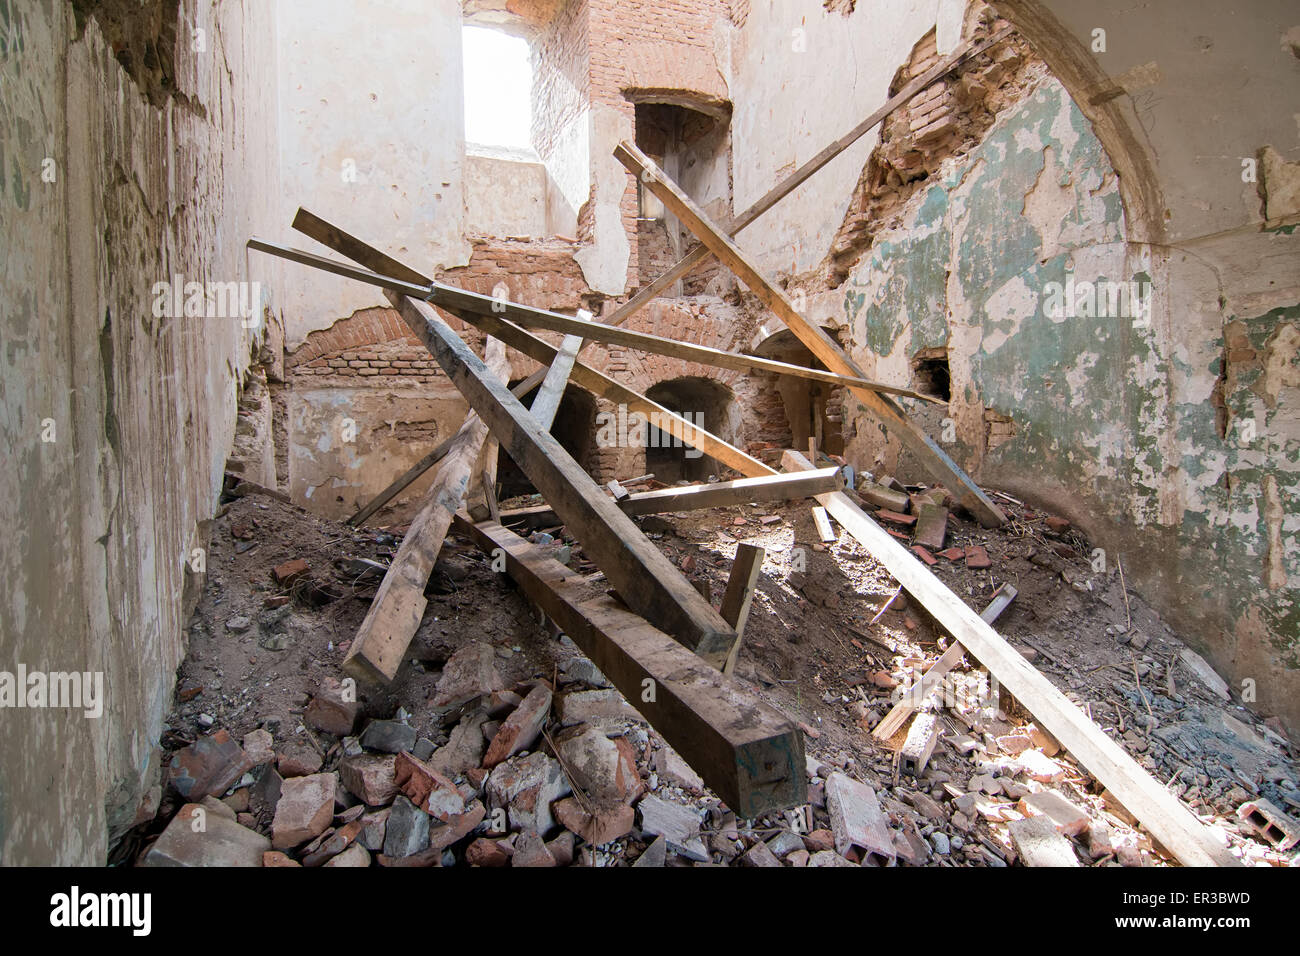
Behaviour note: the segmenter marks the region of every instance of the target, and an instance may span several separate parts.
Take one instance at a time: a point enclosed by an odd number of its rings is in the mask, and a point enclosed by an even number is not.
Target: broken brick
[[[550,711],[552,695],[548,688],[539,684],[533,688],[501,726],[488,748],[484,760],[484,766],[493,767],[509,757],[532,746],[539,736]]]
[[[307,574],[310,569],[306,560],[299,558],[281,564],[273,569],[272,576],[277,583],[283,585],[291,584],[298,579]]]
[[[189,745],[175,754],[169,769],[169,779],[172,786],[183,798],[195,802],[206,796],[223,794],[252,766],[242,748],[222,729]]]

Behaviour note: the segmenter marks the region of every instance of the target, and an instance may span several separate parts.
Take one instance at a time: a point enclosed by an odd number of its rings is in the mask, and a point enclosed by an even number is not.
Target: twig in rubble
[[[883,616],[898,597],[903,591],[902,585],[900,585],[869,623],[869,626],[873,625]]]
[[[1124,572],[1122,565],[1122,561],[1117,555],[1116,562],[1121,579],[1122,597],[1123,595],[1126,612],[1126,625],[1128,629],[1132,629],[1132,621],[1130,605],[1127,595],[1127,591]]]
[[[1152,721],[1154,727],[1155,719],[1147,695],[1141,684],[1136,659],[1132,664],[1138,691],[1144,704],[1149,716]]]
[[[546,741],[570,784],[574,795],[584,811],[590,815],[595,815],[596,809],[593,801],[579,786],[565,760],[561,755],[546,727],[542,727],[542,735]]]

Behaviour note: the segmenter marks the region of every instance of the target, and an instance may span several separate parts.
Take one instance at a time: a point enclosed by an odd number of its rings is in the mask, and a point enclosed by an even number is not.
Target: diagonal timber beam
[[[839,492],[818,496],[818,500],[953,637],[1034,716],[1039,725],[1058,740],[1176,859],[1188,866],[1240,865],[1184,806],[1023,657],[909,551],[866,514],[847,494]],[[806,458],[795,451],[786,451],[782,462],[789,471],[811,468]]]
[[[500,316],[527,328],[538,328],[586,338],[712,366],[749,372],[758,371],[811,380],[846,388],[859,388],[942,404],[943,400],[908,389],[877,382],[856,376],[847,376],[755,356],[731,352],[636,331],[611,327],[601,323],[579,319],[431,281],[420,296],[417,292],[418,284],[334,261],[314,254],[254,238],[247,243],[250,248],[359,281],[426,300],[458,317],[468,313],[487,316]]]
[[[562,518],[566,526],[630,608],[655,623],[708,662],[721,669],[736,634],[678,570],[602,492],[591,477],[500,383],[491,377],[483,363],[429,305],[388,290],[386,295],[513,459]]]
[[[550,366],[539,391],[530,409],[533,416],[543,428],[550,430],[552,426],[572,371],[578,352],[582,349],[583,340],[580,336],[567,335],[562,342],[555,360]]]
[[[528,598],[562,629],[597,667],[736,814],[747,819],[807,802],[803,740],[799,729],[790,719],[753,694],[745,685],[704,664],[661,631],[608,597],[591,598],[579,575],[497,523],[471,524],[458,514],[455,529],[487,553],[504,553],[507,571]],[[646,701],[647,680],[656,692]]]
[[[575,362],[571,375],[576,383],[594,394],[651,418],[660,429],[749,477],[776,474],[774,469],[653,401],[580,362]],[[412,283],[410,295],[422,296],[431,280],[306,210],[300,209],[294,221],[294,228],[370,270],[384,270],[384,274]],[[554,363],[558,350],[545,341],[495,316],[474,316],[473,324],[500,338],[505,343],[547,367]],[[467,314],[462,319],[471,322]]]
[[[724,224],[726,234],[733,237],[765,213],[896,110],[939,79],[1008,36],[1014,29],[1009,27],[981,42],[967,41],[951,54],[911,81],[851,131],[825,148],[739,215]],[[711,250],[700,242],[684,257],[603,321],[610,325],[619,325],[677,281],[686,276],[711,256]]]
[[[615,150],[615,156],[631,172],[639,177],[644,185],[734,273],[831,371],[862,378],[862,372],[837,343],[816,324],[805,320],[782,290],[772,284],[739,248],[713,224],[698,206],[643,153],[633,145],[623,141]],[[987,527],[999,527],[1006,518],[997,506],[924,430],[911,421],[902,408],[886,396],[857,387],[850,387],[854,396],[910,450],[937,481],[945,486]]]
[[[474,467],[488,436],[488,426],[478,418],[462,427],[455,438],[439,472],[401,544],[356,635],[342,664],[345,672],[363,681],[391,682],[419,626],[427,603],[423,594],[455,511],[461,507]],[[508,367],[503,344],[489,339],[484,348],[491,371],[485,374],[505,377]]]

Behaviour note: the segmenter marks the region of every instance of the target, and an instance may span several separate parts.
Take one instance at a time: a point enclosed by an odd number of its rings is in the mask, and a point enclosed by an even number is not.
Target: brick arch
[[[669,41],[643,42],[632,47],[620,62],[617,87],[629,101],[667,103],[690,108],[724,120],[730,116],[731,104],[727,83],[712,57],[701,56],[700,46]]]
[[[707,308],[669,301],[657,301],[649,304],[627,322],[626,328],[671,339],[728,351],[737,351],[745,340],[745,324],[728,308]],[[603,369],[631,388],[642,393],[660,382],[679,377],[710,378],[734,392],[741,389],[745,373],[610,345],[604,352]]]

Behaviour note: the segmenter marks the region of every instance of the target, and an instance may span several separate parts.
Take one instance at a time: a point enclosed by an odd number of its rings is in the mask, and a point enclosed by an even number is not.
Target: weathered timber
[[[863,372],[819,325],[808,321],[798,312],[785,292],[770,282],[739,247],[719,231],[703,212],[659,167],[634,145],[623,141],[615,148],[615,156],[689,229],[717,255],[757,297],[772,312],[833,372],[861,378]],[[995,527],[1005,523],[1005,517],[997,506],[927,433],[913,422],[902,408],[887,396],[852,385],[849,391],[909,449],[938,482],[958,493],[958,500],[986,526]]]
[[[723,668],[724,674],[733,674],[743,639],[743,633],[751,608],[755,587],[762,568],[765,550],[761,547],[746,543],[739,543],[720,608],[723,619],[736,630],[736,639]]]
[[[1022,656],[915,557],[842,492],[822,495],[818,499],[844,528],[857,539],[914,598],[1035,717],[1040,727],[1055,737],[1066,750],[1124,805],[1177,860],[1190,866],[1241,865],[1185,807]],[[809,469],[809,462],[796,452],[786,452],[783,461],[787,470]]]
[[[756,697],[739,682],[708,666],[665,634],[609,597],[588,598],[590,591],[577,574],[500,525],[489,523],[474,525],[458,515],[456,529],[487,553],[504,552],[507,571],[533,603],[552,619],[735,813],[745,819],[807,802],[802,735],[793,721]]]
[[[461,507],[475,463],[488,435],[488,425],[477,419],[464,425],[451,445],[439,471],[394,558],[344,660],[343,671],[363,681],[392,682],[419,625],[427,603],[423,593],[455,511]],[[508,368],[503,345],[494,339],[485,343],[489,366],[485,366],[485,374],[505,377]]]

